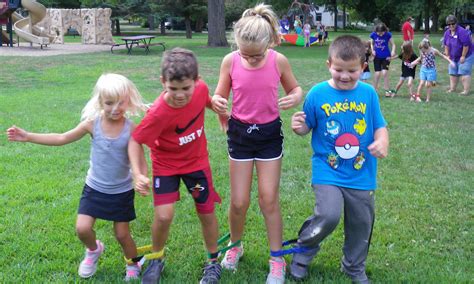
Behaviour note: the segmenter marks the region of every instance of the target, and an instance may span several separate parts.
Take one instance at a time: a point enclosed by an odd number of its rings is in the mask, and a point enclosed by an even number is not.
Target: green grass
[[[0,72],[0,216],[0,247],[2,252],[0,282],[43,283],[87,282],[78,278],[77,270],[84,248],[75,236],[74,226],[77,208],[89,160],[89,143],[88,138],[60,148],[7,142],[4,130],[14,124],[34,132],[60,132],[68,130],[78,123],[81,110],[87,101],[97,78],[104,72],[118,72],[133,80],[147,101],[153,101],[162,89],[159,79],[161,48],[155,46],[147,57],[139,48],[129,57],[125,51],[48,57],[1,57]],[[401,96],[391,99],[381,98],[381,103],[390,133],[390,156],[379,163],[379,186],[376,205],[376,221],[367,264],[369,277],[376,283],[472,283],[473,228],[474,140],[473,114],[474,96],[462,97],[444,92],[449,82],[445,61],[438,59],[439,85],[433,92],[432,103],[409,103],[406,86],[401,89]],[[303,138],[291,133],[290,116],[296,110],[282,111],[285,135],[285,154],[281,184],[281,202],[285,239],[294,238],[302,223],[312,212],[314,198],[310,186],[310,135]],[[182,190],[182,201],[177,203],[176,214],[167,246],[167,264],[162,283],[197,283],[205,254],[199,225],[191,199]],[[222,283],[264,283],[268,268],[268,247],[263,219],[258,207],[256,188],[254,188],[244,238],[246,252],[237,274],[223,272]],[[226,212],[229,204],[229,185],[225,135],[219,129],[216,115],[208,110],[206,127],[215,186],[224,201],[216,210],[222,234],[228,231]],[[306,49],[284,45],[276,49],[288,57],[298,80],[306,93],[313,84],[330,78],[326,66],[327,46]],[[201,75],[213,91],[216,87],[220,62],[230,48],[206,48],[206,35],[194,35],[193,40],[186,40],[182,34],[175,34],[162,38],[169,48],[180,46],[192,49],[198,56]],[[311,265],[309,283],[350,283],[338,270],[343,240],[343,230],[341,225],[324,242],[321,252]],[[89,282],[122,282],[124,268],[121,251],[114,238],[111,223],[98,220],[96,227],[97,236],[106,244],[106,252],[100,262],[98,272]],[[132,223],[132,232],[139,245],[149,244],[153,211],[151,199],[136,196],[137,220]],[[400,59],[391,65],[391,86],[395,86],[400,74]],[[439,35],[432,35],[434,44],[438,43]],[[395,34],[398,49],[401,35]],[[359,35],[368,39],[368,33]]]

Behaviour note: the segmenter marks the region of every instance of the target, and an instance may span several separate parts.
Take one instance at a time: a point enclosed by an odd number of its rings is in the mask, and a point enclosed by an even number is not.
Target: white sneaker
[[[88,249],[86,249],[85,257],[84,258],[80,264],[78,271],[79,276],[83,278],[88,278],[94,275],[97,269],[98,260],[105,248],[103,243],[101,241],[97,240],[96,241],[97,245],[97,249],[95,251],[91,251]]]
[[[243,255],[244,252],[242,244],[239,246],[237,246],[230,249],[226,252],[224,257],[222,261],[221,262],[221,266],[226,269],[231,270],[236,270],[240,259]]]
[[[278,259],[270,259],[269,261],[270,267],[270,271],[267,277],[266,284],[284,284],[285,280],[286,268],[286,264],[285,259],[282,258]]]

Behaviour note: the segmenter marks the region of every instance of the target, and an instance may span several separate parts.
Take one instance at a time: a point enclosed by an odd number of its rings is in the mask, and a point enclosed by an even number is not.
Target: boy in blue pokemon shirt
[[[369,283],[365,269],[374,219],[374,193],[376,185],[377,158],[387,157],[389,140],[385,120],[381,112],[377,93],[371,85],[358,80],[365,67],[365,46],[358,37],[347,35],[337,38],[330,46],[327,64],[332,78],[316,85],[310,90],[305,100],[303,110],[294,114],[292,118],[292,130],[299,135],[304,135],[312,131],[311,143],[314,153],[312,157],[312,186],[317,197],[313,215],[306,220],[299,232],[298,245],[309,248],[307,252],[294,254],[291,265],[291,273],[294,278],[301,279],[307,276],[308,266],[319,250],[321,242],[334,231],[340,219],[343,207],[345,238],[341,270],[356,283]]]

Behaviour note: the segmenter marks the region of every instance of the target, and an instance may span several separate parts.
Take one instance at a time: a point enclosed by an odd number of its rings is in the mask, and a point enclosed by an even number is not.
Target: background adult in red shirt
[[[403,24],[402,27],[402,31],[404,43],[409,42],[412,44],[413,44],[414,36],[414,30],[410,22],[414,20],[413,19],[410,15]]]

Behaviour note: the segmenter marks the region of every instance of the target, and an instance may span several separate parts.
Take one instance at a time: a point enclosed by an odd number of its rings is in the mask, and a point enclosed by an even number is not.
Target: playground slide
[[[41,30],[34,27],[34,25],[41,21],[46,15],[46,8],[41,4],[33,0],[22,0],[21,3],[22,7],[29,11],[29,17],[23,18],[21,20],[19,14],[15,13],[12,15],[16,15],[16,22],[14,18],[14,30],[18,37],[28,42],[34,43],[42,45],[46,45],[50,43],[49,37],[41,36]]]

